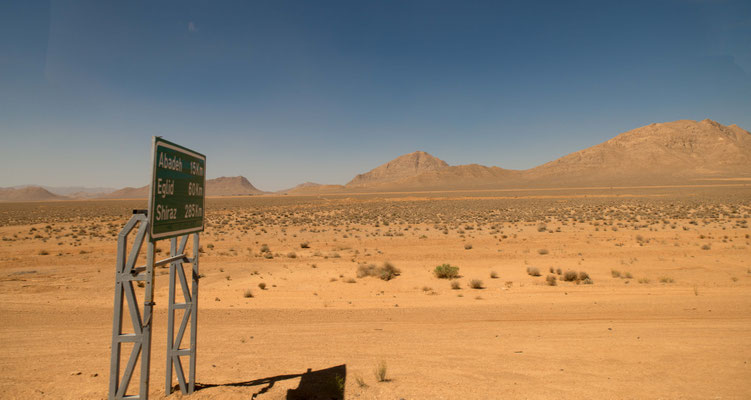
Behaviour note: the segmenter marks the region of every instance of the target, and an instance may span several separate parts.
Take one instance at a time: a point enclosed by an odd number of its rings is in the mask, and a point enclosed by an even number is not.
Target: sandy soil
[[[619,399],[751,399],[751,229],[751,186],[668,189],[631,188],[620,191],[501,192],[232,198],[209,200],[208,228],[202,238],[197,380],[201,389],[189,397],[175,392],[169,398],[212,399],[289,399],[310,380],[340,378],[345,398],[382,399],[608,398]],[[115,256],[115,236],[139,201],[81,201],[0,205],[0,398],[107,398]],[[158,269],[150,391],[152,398],[164,398],[167,269]],[[357,276],[358,265],[389,261],[402,272],[390,281]],[[459,267],[459,290],[433,275],[434,267],[445,262]],[[562,281],[568,270],[588,273],[592,283]],[[373,371],[381,361],[387,364],[387,382],[378,382]],[[471,279],[482,280],[482,290],[468,287]],[[556,275],[556,286],[546,285],[546,276]],[[167,242],[160,242],[160,258],[166,256]],[[529,276],[527,268],[538,268],[542,276]]]

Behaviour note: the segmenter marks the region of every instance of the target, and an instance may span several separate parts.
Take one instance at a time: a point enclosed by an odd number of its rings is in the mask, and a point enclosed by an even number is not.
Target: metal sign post
[[[204,228],[205,184],[206,159],[204,155],[154,136],[152,143],[152,179],[148,210],[134,210],[134,215],[119,234],[118,239],[110,372],[109,399],[148,399],[150,367],[152,315],[154,303],[154,267],[170,264],[170,278],[168,308],[168,331],[166,392],[171,394],[173,365],[182,393],[192,393],[195,385],[198,285],[199,234]],[[155,241],[171,237],[170,257],[155,262]],[[128,394],[128,387],[140,357],[140,374],[138,395]],[[134,344],[122,375],[120,373],[122,345],[128,343]],[[144,289],[143,314],[139,307],[133,285],[134,280]],[[126,302],[132,325],[133,333],[123,333],[124,310]],[[146,265],[135,267],[143,242],[147,241]],[[183,309],[184,313],[176,337],[174,333],[174,318],[176,309]],[[175,303],[175,280],[179,280],[185,302]],[[186,381],[180,357],[189,355],[189,375]],[[180,347],[190,321],[190,348]],[[191,264],[191,284],[189,289],[183,263]],[[191,234],[193,238],[193,257],[188,257],[185,252]],[[128,236],[138,227],[130,252],[128,252]]]

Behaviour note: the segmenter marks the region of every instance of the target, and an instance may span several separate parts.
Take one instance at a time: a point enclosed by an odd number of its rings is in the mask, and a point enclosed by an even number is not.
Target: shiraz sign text
[[[153,137],[152,164],[153,169],[150,190],[148,217],[150,221],[150,235],[152,241],[183,235],[204,230],[206,156],[158,137]]]

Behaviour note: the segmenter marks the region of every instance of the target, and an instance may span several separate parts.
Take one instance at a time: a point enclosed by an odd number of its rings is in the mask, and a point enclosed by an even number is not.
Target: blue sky
[[[528,168],[606,140],[622,132],[654,122],[709,118],[751,130],[751,1],[453,1],[166,1],[146,2],[18,0],[0,3],[0,187],[24,184],[107,186],[143,186],[149,179],[150,136],[159,135],[207,154],[207,176],[244,175],[262,190],[277,190],[306,181],[341,183],[396,156],[416,150],[427,151],[453,165],[475,163],[518,169]]]

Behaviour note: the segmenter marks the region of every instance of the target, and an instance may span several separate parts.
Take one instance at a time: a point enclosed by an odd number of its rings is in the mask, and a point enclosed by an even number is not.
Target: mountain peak
[[[253,186],[248,179],[243,176],[227,177],[223,177],[207,180],[207,194],[214,196],[226,196],[239,195],[260,194],[264,192]]]
[[[366,173],[358,175],[345,186],[359,186],[377,183],[381,183],[399,180],[416,176],[425,172],[439,170],[449,166],[446,162],[435,157],[423,151],[416,151],[398,157],[386,163],[381,165]]]

